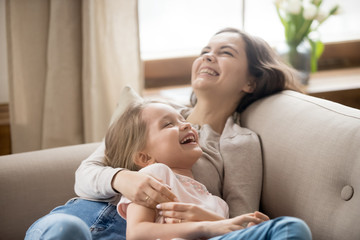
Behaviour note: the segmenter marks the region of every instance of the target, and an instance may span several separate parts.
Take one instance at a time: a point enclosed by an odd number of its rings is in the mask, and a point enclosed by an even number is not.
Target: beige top
[[[193,126],[199,131],[199,139],[200,145],[204,153],[201,158],[197,161],[193,168],[193,173],[196,180],[204,184],[210,193],[220,197],[226,201],[229,206],[230,217],[252,212],[258,210],[259,206],[262,183],[262,160],[260,143],[258,137],[255,133],[248,129],[240,127],[238,121],[239,117],[237,113],[233,116],[229,117],[221,135],[212,130],[209,125],[197,126]],[[120,169],[116,169],[106,166],[103,161],[105,145],[103,141],[102,143],[93,154],[83,161],[76,172],[75,191],[78,196],[87,199],[111,202],[116,205],[120,199],[120,195],[113,190],[111,183],[113,177]],[[190,109],[183,109],[181,112],[185,119],[189,113]]]

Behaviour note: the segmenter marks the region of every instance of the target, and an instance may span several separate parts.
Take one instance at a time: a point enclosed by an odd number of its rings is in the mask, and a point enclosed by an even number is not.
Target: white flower
[[[317,13],[317,7],[313,4],[306,4],[304,7],[303,15],[304,19],[308,20],[312,20],[316,17]]]
[[[284,0],[273,0],[273,2],[275,5],[276,6],[280,6]]]
[[[329,13],[322,9],[319,9],[318,14],[317,12],[316,20],[320,22],[321,22],[327,18],[328,14]]]
[[[313,2],[316,6],[317,5],[322,1],[320,0],[313,0]]]
[[[290,13],[293,14],[299,14],[301,11],[302,7],[301,0],[289,0],[287,3],[286,7],[285,5],[285,11]]]

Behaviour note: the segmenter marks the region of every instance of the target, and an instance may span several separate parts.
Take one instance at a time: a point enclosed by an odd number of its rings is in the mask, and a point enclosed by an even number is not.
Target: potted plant
[[[302,81],[303,84],[307,84],[309,77],[309,73],[317,71],[317,61],[324,49],[324,45],[320,39],[313,39],[310,34],[316,32],[321,25],[331,16],[337,14],[339,9],[339,5],[335,5],[326,12],[322,7],[323,0],[276,0],[275,3],[276,10],[280,20],[284,28],[286,43],[285,47],[278,49],[280,55],[289,63],[303,74]]]

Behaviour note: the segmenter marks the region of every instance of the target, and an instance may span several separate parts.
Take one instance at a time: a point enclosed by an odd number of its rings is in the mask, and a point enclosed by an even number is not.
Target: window
[[[206,45],[210,37],[217,31],[224,27],[232,27],[241,28],[242,24],[242,0],[145,0],[139,0],[139,17],[140,39],[142,59],[167,58],[165,57],[198,55],[203,46]]]
[[[276,14],[275,8],[273,4],[273,0],[248,0],[244,2],[239,0],[139,0],[139,13],[141,54],[144,60],[162,58],[197,55],[213,34],[220,29],[224,27],[230,27],[243,28],[248,32],[263,38],[272,44],[284,40],[283,28]],[[357,23],[360,23],[360,1],[356,0],[323,0],[323,7],[331,8],[337,1],[341,6],[342,12],[337,16],[333,16],[324,23],[320,28],[321,39],[325,42],[329,42],[360,39],[360,29]],[[245,15],[243,19],[243,8]]]

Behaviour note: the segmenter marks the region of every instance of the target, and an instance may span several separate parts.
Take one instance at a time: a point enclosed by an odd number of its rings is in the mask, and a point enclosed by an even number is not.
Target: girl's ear
[[[148,154],[143,152],[138,152],[135,157],[134,162],[134,163],[142,168],[147,166],[156,162],[155,159]]]

